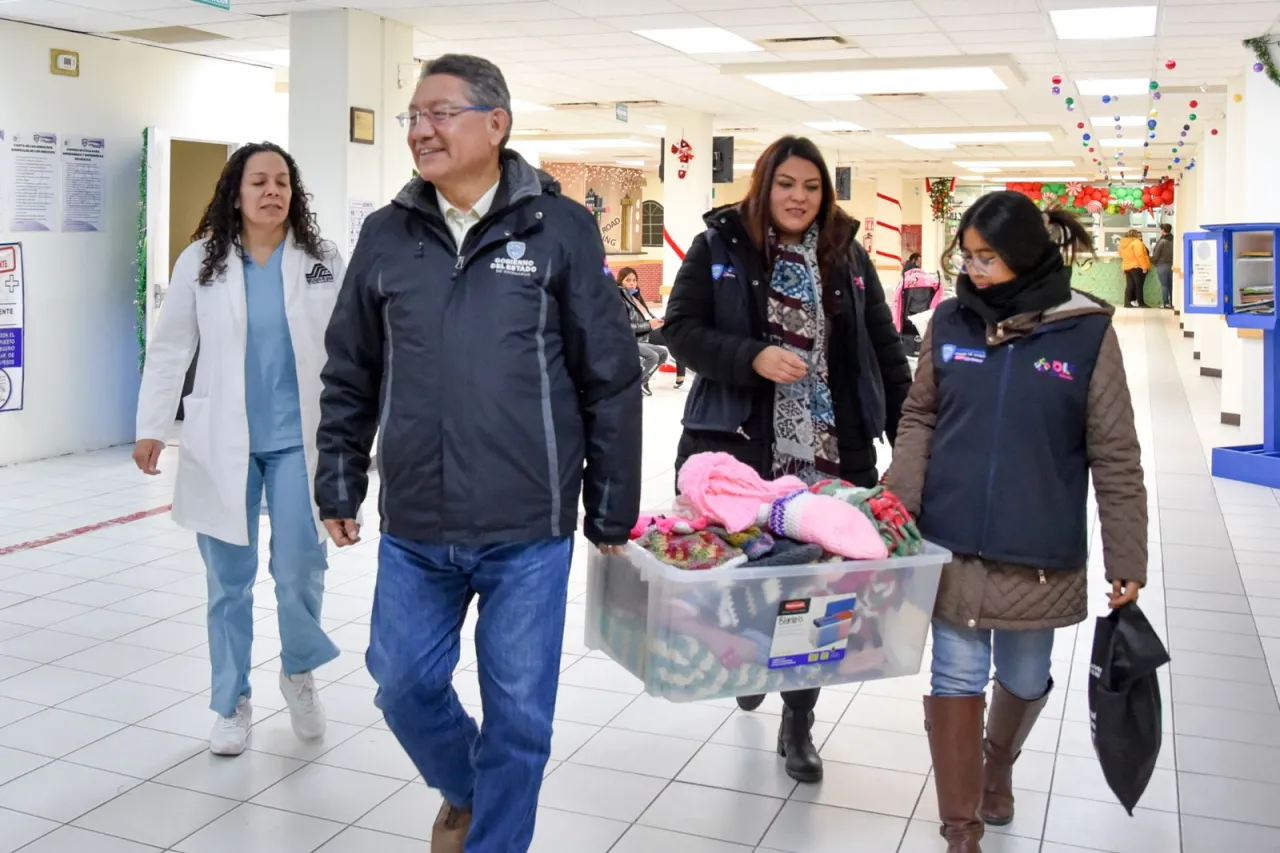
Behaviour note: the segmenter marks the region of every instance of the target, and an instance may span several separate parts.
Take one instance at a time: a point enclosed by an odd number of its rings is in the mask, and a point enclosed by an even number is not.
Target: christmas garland
[[[1272,56],[1270,46],[1273,42],[1266,35],[1245,40],[1242,44],[1253,51],[1258,62],[1262,67],[1270,81],[1280,87],[1280,70]]]
[[[926,179],[926,190],[930,197],[932,213],[934,221],[945,221],[951,214],[954,203],[953,193],[955,188],[956,177],[943,178]]]
[[[147,203],[148,130],[143,129],[143,143],[140,166],[138,224],[135,251],[136,273],[135,285],[136,331],[139,350],[138,363],[140,373],[145,362],[147,302]]]

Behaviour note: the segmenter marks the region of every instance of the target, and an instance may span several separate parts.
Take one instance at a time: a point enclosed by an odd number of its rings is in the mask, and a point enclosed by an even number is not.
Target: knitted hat
[[[812,494],[806,490],[798,490],[774,501],[769,511],[768,526],[775,533],[803,542],[821,545],[828,552],[852,559],[882,559],[888,556],[888,551],[874,524],[856,508],[836,498]]]

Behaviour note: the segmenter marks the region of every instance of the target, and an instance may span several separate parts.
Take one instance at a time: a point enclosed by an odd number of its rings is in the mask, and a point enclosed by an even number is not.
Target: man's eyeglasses
[[[434,127],[438,128],[448,123],[458,115],[469,112],[491,112],[496,108],[489,106],[452,106],[448,107],[439,107],[426,111],[413,110],[396,116],[397,120],[403,129],[414,129],[421,120],[425,119]]]

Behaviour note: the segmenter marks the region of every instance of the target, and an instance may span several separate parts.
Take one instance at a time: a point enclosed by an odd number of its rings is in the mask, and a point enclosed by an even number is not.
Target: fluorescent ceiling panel
[[[704,28],[637,30],[635,34],[687,54],[731,54],[763,51],[762,47],[722,28]]]
[[[891,138],[921,150],[943,150],[954,149],[957,145],[989,143],[1017,143],[1052,142],[1053,138],[1050,133],[1043,131],[999,131],[993,132],[948,133],[944,134],[912,134],[890,135]]]
[[[1157,20],[1157,6],[1141,6],[1056,10],[1049,12],[1059,40],[1113,40],[1151,37],[1155,35]]]
[[[954,161],[954,165],[968,169],[991,167],[1006,169],[1066,168],[1076,166],[1075,162],[1071,160],[1027,160],[1023,161]]]
[[[934,68],[752,74],[745,75],[751,80],[790,97],[810,101],[856,100],[857,96],[925,92],[999,91],[1008,88],[992,68],[985,67],[966,68]]]
[[[1145,95],[1149,93],[1150,78],[1108,78],[1104,79],[1088,79],[1075,81],[1076,87],[1079,93],[1084,96],[1123,95]]]
[[[805,126],[824,132],[855,132],[864,130],[865,128],[853,122],[837,120],[832,120],[828,121],[820,121],[806,122]]]

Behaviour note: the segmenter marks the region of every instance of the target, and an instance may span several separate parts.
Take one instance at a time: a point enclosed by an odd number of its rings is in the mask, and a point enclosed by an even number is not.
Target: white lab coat
[[[249,544],[246,501],[249,455],[249,434],[245,392],[247,321],[243,262],[233,254],[228,259],[225,274],[203,287],[197,279],[205,248],[204,240],[188,247],[179,257],[147,348],[137,414],[137,439],[165,440],[173,424],[186,373],[199,345],[199,357],[192,393],[185,398],[181,449],[172,515],[178,525],[232,544]],[[297,368],[304,447],[312,493],[317,460],[316,437],[320,415],[321,371],[326,359],[324,336],[345,271],[345,262],[332,244],[325,243],[325,257],[312,259],[288,236],[282,261],[285,307]],[[320,541],[326,538],[313,499],[312,508]]]

